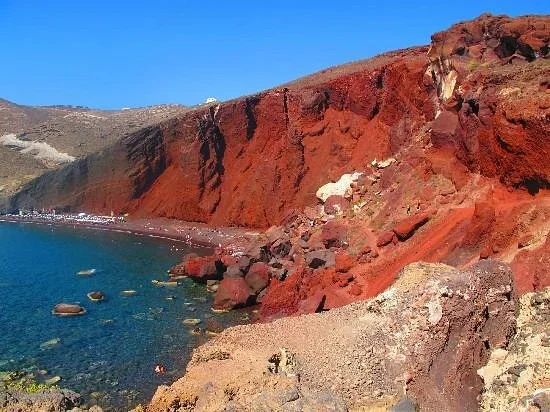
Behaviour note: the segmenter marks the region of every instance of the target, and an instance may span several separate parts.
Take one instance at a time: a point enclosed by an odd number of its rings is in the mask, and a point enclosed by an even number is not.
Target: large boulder
[[[224,267],[222,263],[218,260],[216,256],[207,256],[203,257],[196,257],[188,259],[184,262],[185,275],[199,282],[205,282],[208,280],[219,280],[223,277]]]
[[[337,247],[335,248],[346,247],[348,244],[348,239],[347,228],[340,222],[335,220],[331,220],[325,224],[322,228],[321,239],[326,248]]]
[[[247,306],[251,303],[253,295],[251,289],[243,277],[229,277],[222,280],[219,285],[214,300],[213,309],[219,311],[226,311],[235,308]]]
[[[266,264],[262,262],[257,262],[252,265],[249,270],[246,276],[245,275],[245,280],[252,292],[252,293],[256,295],[266,288],[269,283],[270,277],[270,267]]]
[[[305,258],[307,265],[311,268],[316,269],[322,267],[330,267],[335,265],[335,254],[331,251],[326,249],[317,250],[311,251],[305,254]]]
[[[398,223],[393,227],[393,231],[401,241],[405,240],[412,236],[416,230],[425,224],[430,219],[430,215],[427,213],[418,213],[420,214],[413,215],[403,220]]]
[[[86,309],[79,305],[75,304],[60,303],[55,305],[52,311],[52,314],[60,316],[75,316],[82,315],[86,313]]]
[[[377,239],[376,244],[377,247],[382,247],[387,245],[391,243],[395,240],[397,242],[396,236],[394,232],[392,231],[386,231],[381,233],[380,233]]]
[[[517,254],[511,264],[513,270],[516,283],[519,292],[522,293],[541,290],[550,285],[550,236],[547,236],[546,241],[538,248],[531,250],[522,250]]]

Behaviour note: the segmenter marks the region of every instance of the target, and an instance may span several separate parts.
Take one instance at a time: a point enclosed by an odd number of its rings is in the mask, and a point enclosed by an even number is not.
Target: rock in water
[[[82,270],[78,272],[77,271],[77,275],[84,276],[89,276],[95,273],[96,271],[96,269],[89,269],[85,270]]]
[[[43,350],[48,349],[50,349],[57,345],[60,341],[60,339],[58,338],[54,338],[40,344],[40,348]]]
[[[73,316],[82,315],[86,313],[86,309],[80,306],[75,304],[59,303],[52,309],[52,314],[59,316]]]
[[[195,326],[201,323],[201,319],[195,318],[189,318],[183,320],[182,323],[186,325]]]
[[[87,294],[87,297],[92,301],[103,301],[105,298],[103,292],[99,291],[95,291]]]

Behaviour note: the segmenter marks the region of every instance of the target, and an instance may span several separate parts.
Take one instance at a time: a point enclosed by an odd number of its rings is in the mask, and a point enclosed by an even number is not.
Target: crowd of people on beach
[[[69,214],[63,213],[59,214],[54,211],[28,211],[30,212],[20,211],[16,214],[6,214],[5,217],[16,220],[37,221],[42,221],[56,223],[92,224],[95,225],[107,225],[124,222],[124,217],[120,216],[105,216],[86,213]]]

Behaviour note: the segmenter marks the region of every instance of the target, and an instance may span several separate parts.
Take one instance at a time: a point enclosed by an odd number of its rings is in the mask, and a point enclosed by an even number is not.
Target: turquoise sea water
[[[206,254],[208,249],[190,249],[182,243],[120,233],[43,225],[0,223],[0,371],[33,370],[42,381],[56,375],[62,377],[59,385],[80,392],[88,405],[97,404],[109,410],[126,410],[148,399],[159,384],[168,384],[181,376],[193,348],[206,338],[190,334],[190,327],[181,323],[184,318],[200,318],[204,322],[210,317],[227,326],[238,322],[240,314],[214,314],[210,311],[211,299],[204,287],[186,280],[176,288],[162,288],[152,284],[150,280],[166,278],[166,270],[187,253]],[[51,315],[52,306],[61,302],[82,304],[88,312],[82,316],[61,318]],[[101,302],[90,302],[85,294],[97,290],[104,292],[107,300]],[[165,365],[167,374],[158,376],[153,370],[156,362]],[[75,273],[92,267],[97,270],[92,276],[80,276]],[[121,296],[121,290],[137,290],[135,296]]]

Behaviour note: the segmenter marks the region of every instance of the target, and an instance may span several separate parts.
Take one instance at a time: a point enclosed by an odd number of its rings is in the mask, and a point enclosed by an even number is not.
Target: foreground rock
[[[497,349],[492,352],[488,364],[477,372],[484,380],[485,385],[482,400],[482,411],[515,411],[519,410],[536,411],[545,411],[550,410],[550,287],[542,291],[537,293],[529,293],[522,296],[520,300],[516,334],[506,349]]]
[[[26,391],[11,389],[4,389],[0,386],[0,410],[7,412],[35,412],[39,411],[58,412],[63,412],[76,407],[81,403],[80,395],[69,390],[59,389],[44,390],[37,393],[31,393]]]
[[[282,319],[271,323],[250,325],[230,328],[195,351],[185,376],[170,387],[160,386],[147,411],[228,410],[250,411],[269,410],[369,410],[390,407],[406,397],[400,404],[416,404],[427,411],[476,410],[483,383],[476,371],[486,364],[490,350],[505,347],[515,328],[515,303],[511,270],[505,265],[489,260],[477,264],[467,271],[460,271],[448,266],[419,263],[407,266],[391,289],[371,300],[359,302],[329,312]]]

